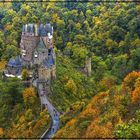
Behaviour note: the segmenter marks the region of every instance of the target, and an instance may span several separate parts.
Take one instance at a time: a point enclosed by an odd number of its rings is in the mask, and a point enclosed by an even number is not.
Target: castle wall
[[[53,46],[53,38],[49,38],[47,35],[46,37],[42,37],[44,42],[47,47],[48,48],[52,48]]]
[[[42,37],[43,40],[46,46],[47,46],[47,37]]]
[[[35,36],[28,36],[22,35],[21,42],[21,50],[25,49],[23,50],[27,51],[24,53],[27,55],[23,56],[22,55],[22,59],[26,61],[32,61],[32,59],[33,55],[32,57],[33,52],[37,45],[39,41],[39,37]]]
[[[47,81],[51,79],[51,70],[49,69],[43,68],[45,67],[40,67],[38,72],[39,78],[40,80],[44,80]]]
[[[49,39],[48,37],[47,39],[47,44],[48,48],[52,48],[53,46],[53,38]]]
[[[51,79],[56,79],[56,66],[53,66],[51,69]]]
[[[8,73],[9,73],[13,75],[16,75],[16,68],[12,67],[7,66],[9,67],[7,67]]]
[[[36,52],[37,53],[37,57],[35,57],[33,58],[34,64],[38,64],[38,65],[42,63],[43,61],[44,60],[48,58],[48,51],[46,50],[42,51],[38,51],[40,52],[35,51],[34,54],[34,56]]]

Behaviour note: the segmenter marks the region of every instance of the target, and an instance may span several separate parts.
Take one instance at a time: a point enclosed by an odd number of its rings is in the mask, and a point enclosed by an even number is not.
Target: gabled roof
[[[8,65],[15,65],[15,60],[12,58],[11,58],[8,63]]]
[[[20,56],[16,56],[15,60],[14,58],[12,58],[10,59],[7,65],[10,66],[17,67],[21,67],[21,60]]]
[[[44,61],[44,66],[47,68],[49,68],[54,65],[53,53],[52,55],[53,51],[53,49],[51,49],[50,55],[47,57],[49,58]]]
[[[52,55],[50,55],[48,59],[48,62],[51,66],[54,65],[54,60]]]
[[[45,44],[42,38],[40,38],[40,40],[37,46],[36,50],[40,51],[41,50],[46,50],[47,49]]]
[[[45,28],[47,32],[48,33],[52,33],[53,30],[51,24],[49,23],[48,22],[45,26]]]
[[[41,24],[39,28],[38,33],[40,36],[47,36],[47,32],[43,24]]]
[[[15,64],[17,65],[21,65],[21,60],[20,56],[17,56],[15,60]]]
[[[51,35],[53,32],[53,28],[50,23],[48,23],[45,25],[41,24],[38,30],[38,34],[41,36],[47,36],[49,32]]]
[[[48,59],[47,59],[45,61],[44,59],[43,65],[46,67],[44,68],[48,68],[47,69],[51,67],[52,66],[48,63]]]

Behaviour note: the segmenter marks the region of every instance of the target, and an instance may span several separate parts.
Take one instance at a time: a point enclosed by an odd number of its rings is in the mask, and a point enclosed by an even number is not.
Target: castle
[[[32,72],[32,77],[33,83],[36,87],[37,81],[39,81],[50,82],[51,80],[56,78],[56,57],[54,49],[53,40],[53,28],[50,23],[48,23],[44,25],[42,24],[41,23],[39,27],[37,24],[29,24],[23,25],[22,30],[21,40],[20,45],[20,55],[15,58],[16,59],[11,58],[8,63],[7,66],[7,71],[5,75],[8,77],[15,77],[13,76],[21,77],[21,73],[23,68],[25,68]]]

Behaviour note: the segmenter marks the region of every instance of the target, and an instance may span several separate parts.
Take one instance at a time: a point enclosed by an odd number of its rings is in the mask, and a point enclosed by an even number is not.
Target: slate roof
[[[14,58],[12,58],[10,59],[7,65],[9,66],[16,67],[21,67],[21,60],[20,56],[16,56],[15,60]]]
[[[50,23],[47,23],[45,26],[47,33],[52,33],[52,27]]]
[[[39,28],[38,33],[40,36],[47,36],[47,32],[43,24],[41,24]]]
[[[38,35],[44,37],[48,35],[49,32],[52,36],[53,30],[53,28],[50,23],[46,23],[45,25],[41,24],[40,23],[40,27],[38,29]],[[27,25],[23,25],[22,30],[22,32],[34,33],[35,29],[35,24],[25,24]]]
[[[53,30],[51,25],[52,24],[48,23],[44,26],[45,25],[41,24],[38,30],[38,34],[41,36],[47,36],[49,32],[50,33],[52,34]]]
[[[44,66],[47,68],[49,68],[54,65],[53,53],[53,49],[51,49],[50,55],[47,57],[49,58],[44,61]]]
[[[42,38],[40,38],[40,40],[37,46],[36,50],[40,51],[46,49],[47,49],[45,44]]]

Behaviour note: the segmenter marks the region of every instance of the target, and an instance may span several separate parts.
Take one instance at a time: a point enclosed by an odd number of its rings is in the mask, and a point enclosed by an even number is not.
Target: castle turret
[[[42,38],[43,37],[40,37],[40,41],[34,51],[34,59],[33,57],[34,61],[34,64],[36,64],[40,65],[44,60],[48,58],[48,50]]]
[[[25,26],[25,34],[27,31],[27,23]]]
[[[24,30],[23,34],[22,32],[20,47],[21,49],[21,54],[23,62],[22,63],[25,67],[29,67],[33,65],[33,56],[34,50],[36,47],[39,41],[39,36],[35,36],[38,34],[35,31],[38,29],[35,30],[34,24],[25,24],[27,25],[23,25]],[[37,26],[35,27],[37,28]]]
[[[91,70],[92,72],[91,67],[91,58],[86,58],[85,63],[85,71],[87,74],[87,76],[91,76]]]
[[[34,25],[35,29],[35,36],[38,36],[38,28],[37,24]]]

